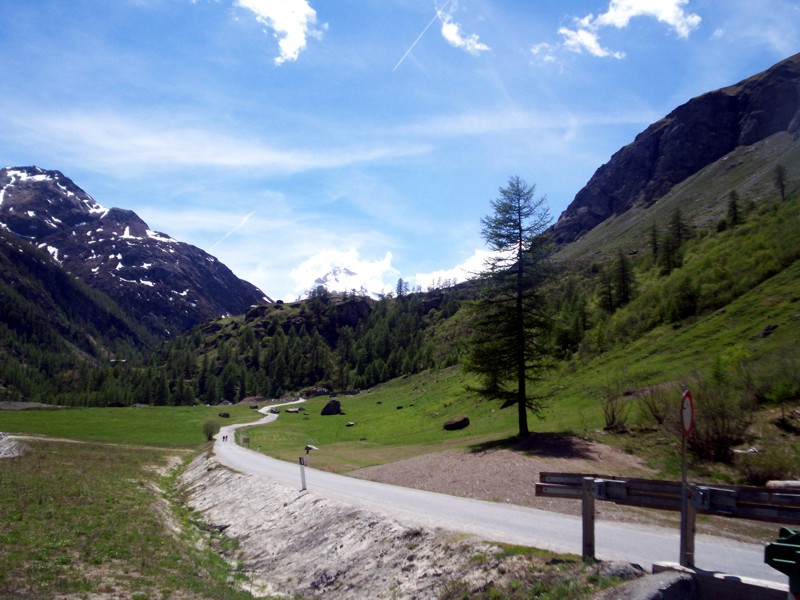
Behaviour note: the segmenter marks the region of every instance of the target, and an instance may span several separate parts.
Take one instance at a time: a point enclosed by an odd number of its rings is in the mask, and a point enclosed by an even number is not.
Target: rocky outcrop
[[[160,335],[173,335],[187,330],[198,323],[229,314],[240,314],[253,304],[271,301],[258,288],[240,279],[215,258],[198,248],[149,229],[148,225],[132,211],[115,208],[106,209],[61,173],[33,167],[0,169],[0,225],[46,251],[67,271],[92,287],[105,293],[129,314]]]
[[[334,399],[332,399],[325,405],[321,411],[321,415],[323,416],[338,415],[343,414],[341,407],[341,401]]]
[[[633,142],[615,153],[609,161],[598,169],[550,230],[556,243],[567,243],[576,240],[611,216],[621,214],[635,206],[649,206],[668,192],[671,188],[738,147],[751,145],[779,132],[800,133],[800,53],[761,73],[732,86],[705,94],[689,101],[638,135]]]
[[[469,426],[470,422],[469,418],[466,416],[460,416],[449,419],[443,426],[444,430],[452,431],[464,429]]]

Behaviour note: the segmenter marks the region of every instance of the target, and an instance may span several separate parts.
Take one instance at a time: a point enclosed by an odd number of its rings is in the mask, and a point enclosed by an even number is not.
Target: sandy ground
[[[250,588],[255,594],[296,595],[305,598],[438,598],[459,586],[459,597],[469,597],[469,592],[514,578],[528,567],[520,557],[494,559],[498,547],[451,532],[406,527],[388,515],[372,513],[267,480],[235,472],[221,466],[210,454],[196,458],[180,479],[190,505],[212,529],[238,541],[239,549],[226,558],[238,563],[251,580]],[[534,485],[541,470],[615,474],[648,474],[634,458],[604,446],[573,437],[544,435],[526,448],[490,449],[480,452],[449,451],[359,470],[351,476],[470,497],[578,513],[581,503],[567,500],[544,500],[534,496]]]
[[[227,558],[250,578],[248,589],[256,595],[271,595],[345,599],[436,598],[462,584],[475,591],[490,582],[513,576],[516,568],[514,559],[492,559],[496,548],[481,541],[439,530],[406,527],[386,515],[362,510],[261,478],[240,474],[219,465],[213,457],[203,455],[194,460],[180,480],[191,505],[211,527],[238,541],[239,548]]]

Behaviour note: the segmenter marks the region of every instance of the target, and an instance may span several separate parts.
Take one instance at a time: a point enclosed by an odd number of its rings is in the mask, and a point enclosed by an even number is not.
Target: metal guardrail
[[[679,511],[682,494],[682,482],[572,473],[554,473],[542,472],[540,476],[540,483],[536,484],[536,495],[557,498],[582,499],[583,480],[590,477],[593,481],[592,494],[596,500],[609,501],[623,505]],[[697,513],[743,519],[800,525],[800,490],[796,488],[768,488],[744,486],[689,484],[690,500]]]
[[[536,487],[536,496],[582,500],[583,506],[583,560],[594,560],[595,551],[594,532],[594,500],[609,501],[622,505],[664,510],[681,511],[684,493],[687,497],[687,519],[682,520],[680,565],[694,567],[695,514],[703,514],[785,524],[800,524],[800,488],[767,488],[740,486],[688,484],[684,487],[682,482],[605,476],[595,474],[542,472]]]

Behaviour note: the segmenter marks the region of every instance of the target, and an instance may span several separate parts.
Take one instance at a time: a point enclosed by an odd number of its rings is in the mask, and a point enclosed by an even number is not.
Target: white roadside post
[[[305,463],[305,457],[300,455],[299,460],[301,476],[301,491],[306,491]]]
[[[308,464],[308,456],[311,450],[318,450],[318,448],[308,443],[305,447],[306,456],[300,456],[299,460],[301,475],[301,485],[302,483],[301,491],[305,491],[307,489],[306,487],[305,468]]]
[[[681,506],[680,554],[679,561],[680,565],[687,568],[694,568],[694,563],[696,515],[696,509],[689,499],[689,490],[687,480],[687,440],[693,427],[694,417],[693,399],[691,393],[687,388],[682,395],[681,412],[683,434],[682,439],[682,483]]]

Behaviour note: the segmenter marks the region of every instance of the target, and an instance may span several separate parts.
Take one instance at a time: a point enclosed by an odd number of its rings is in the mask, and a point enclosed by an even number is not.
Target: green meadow
[[[137,445],[167,448],[196,448],[205,442],[202,425],[207,421],[214,421],[222,425],[252,420],[261,416],[245,405],[228,406],[137,407],[115,408],[89,408],[10,410],[0,411],[0,431],[23,434],[36,434],[59,438],[96,442]],[[218,415],[225,411],[231,416],[225,419]]]
[[[235,589],[230,565],[215,552],[231,543],[219,537],[203,536],[195,518],[174,495],[174,480],[158,472],[176,452],[143,447],[37,440],[25,442],[29,450],[24,456],[0,459],[0,513],[4,516],[0,533],[0,598],[106,597],[144,599],[195,598],[243,599],[252,597]],[[164,519],[172,521],[173,527],[168,529]]]

